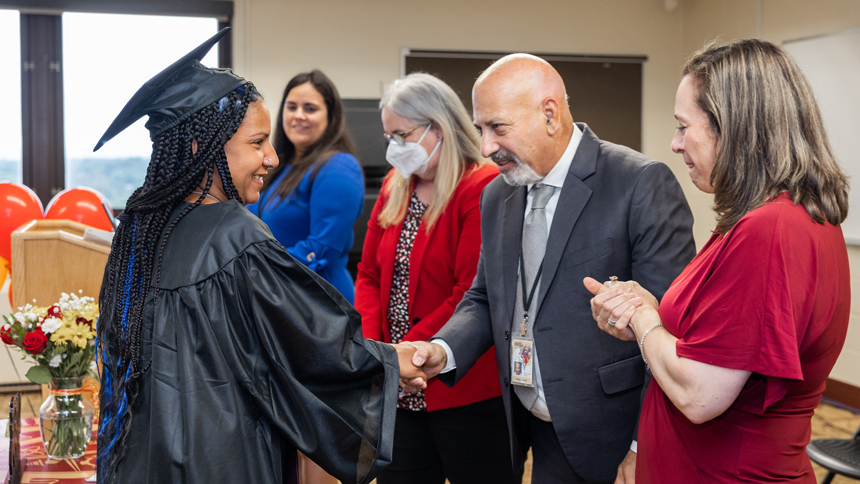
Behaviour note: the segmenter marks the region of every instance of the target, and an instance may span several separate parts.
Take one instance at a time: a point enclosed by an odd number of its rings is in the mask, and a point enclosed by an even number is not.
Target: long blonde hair
[[[451,87],[436,77],[425,73],[413,73],[393,82],[387,89],[379,105],[380,109],[386,109],[419,125],[433,124],[441,129],[443,135],[438,166],[434,183],[434,194],[424,217],[428,233],[446,207],[464,174],[468,168],[489,163],[480,153],[480,139],[463,104]],[[387,175],[385,193],[388,197],[379,215],[379,225],[384,228],[398,224],[404,219],[416,174],[404,179],[395,169]]]
[[[710,45],[693,55],[684,68],[683,74],[695,80],[698,90],[697,104],[709,117],[711,128],[718,137],[718,154],[710,180],[714,190],[714,208],[717,213],[716,233],[725,233],[745,215],[782,191],[788,191],[793,201],[802,205],[816,222],[838,225],[846,218],[848,209],[848,179],[832,154],[819,110],[808,82],[792,58],[780,47],[765,41],[750,39],[726,45]]]

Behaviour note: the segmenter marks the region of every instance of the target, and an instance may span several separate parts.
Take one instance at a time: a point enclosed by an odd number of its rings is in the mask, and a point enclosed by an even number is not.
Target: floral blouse
[[[422,219],[428,205],[421,202],[415,193],[412,194],[396,249],[395,262],[388,309],[388,317],[392,344],[400,343],[403,338],[412,327],[409,317],[409,278],[411,251]],[[426,405],[423,390],[409,395],[402,395],[398,401],[398,408],[406,409],[414,411],[426,411]]]

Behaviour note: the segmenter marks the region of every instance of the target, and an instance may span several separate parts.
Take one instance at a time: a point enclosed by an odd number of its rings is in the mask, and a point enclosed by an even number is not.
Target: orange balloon
[[[94,189],[86,187],[79,187],[65,190],[55,195],[48,205],[45,214],[45,219],[64,219],[71,220],[104,230],[111,231],[113,227],[102,205],[103,200],[111,209],[108,201],[103,195]]]
[[[35,219],[40,219],[44,217],[43,206],[37,195],[29,188],[21,184],[9,182],[0,182],[0,256],[7,261],[11,261],[11,233],[21,226]]]
[[[9,262],[1,257],[0,258],[0,288],[4,284],[8,274],[10,266]]]

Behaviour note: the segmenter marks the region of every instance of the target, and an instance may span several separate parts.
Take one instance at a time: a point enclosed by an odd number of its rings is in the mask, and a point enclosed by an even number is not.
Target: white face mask
[[[397,170],[399,174],[405,178],[409,178],[413,174],[423,174],[426,170],[430,160],[433,156],[441,144],[442,140],[438,141],[432,152],[428,155],[424,147],[420,144],[432,126],[432,122],[425,130],[418,142],[405,142],[403,146],[395,142],[389,143],[386,153],[386,160]]]

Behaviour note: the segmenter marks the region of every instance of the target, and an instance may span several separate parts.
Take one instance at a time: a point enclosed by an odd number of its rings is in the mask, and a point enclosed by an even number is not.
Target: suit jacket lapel
[[[577,149],[560,194],[553,218],[548,237],[538,298],[538,314],[548,291],[556,274],[567,243],[571,236],[572,230],[589,199],[593,191],[582,181],[595,172],[599,147],[599,140],[584,123],[578,125],[583,132],[583,136]]]
[[[503,217],[502,238],[502,269],[505,299],[505,306],[507,310],[508,316],[505,320],[505,324],[510,324],[512,320],[516,295],[516,286],[518,279],[519,252],[521,244],[526,202],[527,187],[516,187],[505,201]]]

